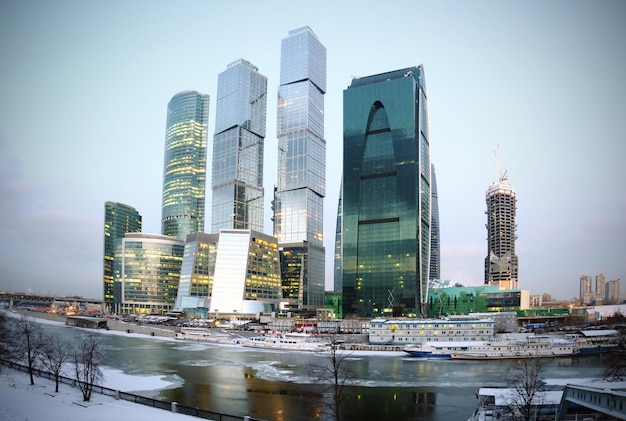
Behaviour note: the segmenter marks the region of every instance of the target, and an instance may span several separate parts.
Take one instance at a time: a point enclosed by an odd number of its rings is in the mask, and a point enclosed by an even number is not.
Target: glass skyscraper
[[[135,208],[128,205],[116,202],[106,201],[105,206],[104,229],[104,256],[103,260],[104,272],[104,301],[106,306],[110,307],[114,298],[114,271],[115,241],[120,238],[124,237],[127,232],[142,232],[142,218]]]
[[[267,78],[259,73],[257,68],[247,61],[242,59],[228,65],[227,69],[218,75],[218,81],[216,111],[216,127],[213,145],[212,168],[212,232],[216,233],[223,229],[249,229],[259,232],[263,232],[264,216],[263,161],[264,141],[266,128]]]
[[[116,251],[114,268],[115,276],[115,282],[113,308],[116,313],[143,314],[161,313],[172,309],[177,295],[183,258],[184,242],[167,236],[154,234],[127,233],[124,237],[116,240]]]
[[[427,314],[428,287],[430,258],[431,190],[427,95],[424,78],[424,70],[422,65],[361,78],[355,78],[344,92],[343,215],[343,314],[364,317],[418,316]]]
[[[430,263],[429,280],[441,280],[440,255],[440,235],[439,222],[438,199],[436,177],[434,164],[431,164],[431,230]]]
[[[185,241],[188,234],[204,231],[205,198],[206,184],[206,162],[209,104],[209,96],[195,91],[184,91],[175,95],[168,103],[163,176],[162,213],[162,234]]]
[[[324,137],[324,96],[326,89],[326,50],[309,26],[290,31],[281,43],[281,62],[280,85],[278,89],[277,129],[278,145],[278,175],[273,204],[274,214],[274,235],[278,240],[281,253],[281,264],[284,269],[287,260],[291,261],[288,271],[282,273],[283,298],[289,300],[291,308],[312,309],[323,307],[325,287],[325,250],[323,244],[323,201],[325,194],[325,157],[326,143]]]

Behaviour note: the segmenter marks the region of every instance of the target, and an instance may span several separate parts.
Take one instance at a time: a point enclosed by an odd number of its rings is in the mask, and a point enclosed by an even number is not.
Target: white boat
[[[485,345],[486,341],[442,341],[430,342],[409,345],[403,348],[403,351],[413,357],[432,359],[451,359],[454,352],[465,351],[471,346]]]
[[[183,328],[176,332],[175,338],[179,340],[183,340],[201,342],[205,342],[223,344],[241,344],[246,339],[225,332],[219,329],[203,328]]]
[[[554,338],[547,336],[525,336],[527,337],[490,341],[486,341],[481,344],[469,345],[466,349],[451,352],[451,359],[479,360],[500,359],[534,358],[547,357],[572,356],[576,355],[576,350],[574,342],[566,339]]]
[[[574,341],[578,353],[582,355],[617,351],[619,349],[620,341],[619,331],[612,329],[599,329],[597,330],[583,330],[576,333],[568,335],[568,338]]]
[[[305,351],[314,352],[323,352],[330,349],[330,343],[326,340],[320,337],[304,333],[290,332],[292,333],[276,334],[252,337],[243,342],[242,345],[246,347],[281,350]]]

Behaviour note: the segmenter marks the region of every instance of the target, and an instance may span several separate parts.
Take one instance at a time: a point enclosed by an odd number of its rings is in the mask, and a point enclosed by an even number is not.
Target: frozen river
[[[293,421],[317,419],[320,387],[314,383],[319,377],[319,369],[326,361],[323,356],[308,353],[268,351],[232,346],[185,342],[167,339],[103,331],[103,344],[108,360],[105,372],[105,386],[117,379],[113,387],[171,401],[181,404],[239,416],[247,415],[272,421]],[[349,387],[350,400],[343,406],[344,420],[416,420],[425,421],[466,420],[476,408],[476,393],[481,386],[505,386],[504,380],[514,374],[510,371],[518,362],[510,360],[496,361],[450,361],[417,359],[397,353],[381,353],[352,352],[346,356],[345,366],[350,370],[353,385]],[[552,379],[595,377],[601,375],[600,356],[546,359],[542,377]],[[85,331],[70,327],[46,324],[45,331],[57,331],[69,340]],[[120,378],[125,379],[123,387],[118,384]],[[159,380],[146,382],[146,378]]]

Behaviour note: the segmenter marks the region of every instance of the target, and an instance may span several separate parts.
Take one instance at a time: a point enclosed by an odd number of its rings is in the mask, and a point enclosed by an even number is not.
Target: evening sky
[[[214,133],[217,75],[239,57],[252,62],[268,79],[268,114],[265,147],[265,233],[271,233],[270,202],[276,179],[276,103],[280,61],[280,43],[290,30],[309,25],[327,49],[327,92],[325,98],[325,138],[327,142],[327,192],[324,206],[327,288],[332,287],[335,222],[342,164],[342,94],[353,78],[423,64],[429,97],[431,157],[436,169],[439,198],[442,278],[476,286],[483,282],[486,251],[485,191],[499,177],[494,152],[500,144],[501,165],[518,196],[517,225],[520,287],[536,294],[547,292],[562,300],[578,296],[579,276],[603,273],[608,280],[626,277],[626,77],[626,1],[342,1],[338,2],[248,1],[156,1],[0,0],[0,290],[71,294],[102,298],[103,221],[105,200],[133,205],[143,217],[143,232],[160,233],[163,153],[167,102],[179,91],[194,89],[211,95],[208,160]],[[210,230],[211,189],[208,180],[205,231]]]

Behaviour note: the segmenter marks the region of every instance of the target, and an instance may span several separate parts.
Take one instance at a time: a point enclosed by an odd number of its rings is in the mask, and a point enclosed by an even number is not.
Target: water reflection
[[[323,396],[321,386],[314,383],[320,372],[314,369],[324,362],[323,357],[293,352],[269,352],[243,348],[115,335],[109,333],[102,336],[109,367],[134,375],[163,375],[177,379],[181,385],[155,393],[163,399],[194,407],[238,416],[248,415],[272,421],[293,421],[321,419],[319,403]],[[350,399],[342,409],[344,421],[393,419],[426,421],[457,420],[467,419],[474,410],[476,403],[475,394],[481,386],[502,386],[510,370],[516,366],[516,361],[431,361],[399,356],[362,355],[354,353],[346,357],[346,367],[354,373],[353,383],[347,389]],[[544,378],[577,378],[599,375],[601,371],[598,356],[580,358],[558,358],[545,360]],[[58,332],[70,341],[83,332],[69,327],[42,325]]]

